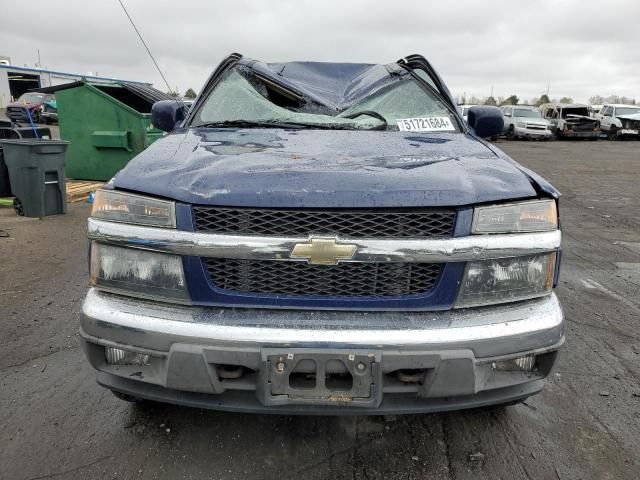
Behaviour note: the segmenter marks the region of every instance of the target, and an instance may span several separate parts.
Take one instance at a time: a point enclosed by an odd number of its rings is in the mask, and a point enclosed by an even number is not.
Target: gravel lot
[[[122,402],[98,386],[78,344],[77,328],[81,301],[87,287],[85,224],[87,204],[73,204],[68,215],[38,219],[16,218],[11,209],[0,209],[0,474],[0,479],[129,479],[305,478],[552,479],[637,479],[640,475],[640,182],[640,142],[499,142],[499,146],[519,161],[551,180],[563,193],[561,216],[564,230],[563,276],[558,290],[567,318],[567,341],[546,390],[523,404],[500,411],[473,411],[429,415],[386,417],[304,417],[239,415],[161,405],[135,406]]]

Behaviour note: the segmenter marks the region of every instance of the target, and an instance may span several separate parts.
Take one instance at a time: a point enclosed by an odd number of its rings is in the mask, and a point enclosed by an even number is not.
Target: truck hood
[[[24,108],[26,107],[30,109],[36,108],[42,105],[42,103],[35,103],[27,102],[26,104],[21,102],[15,101],[16,102],[11,102],[6,105],[7,108],[14,107]]]
[[[616,116],[616,118],[627,120],[636,121],[640,121],[640,113],[636,114],[632,114],[620,115]]]
[[[155,142],[117,174],[112,183],[113,187],[196,204],[263,207],[381,207],[456,206],[536,196],[535,180],[530,173],[497,149],[491,148],[473,136],[464,134],[425,134],[371,131],[252,129],[180,129]]]
[[[564,117],[564,118],[567,123],[578,124],[586,124],[590,123],[594,124],[598,122],[598,120],[592,117],[580,115],[573,114],[569,114]]]

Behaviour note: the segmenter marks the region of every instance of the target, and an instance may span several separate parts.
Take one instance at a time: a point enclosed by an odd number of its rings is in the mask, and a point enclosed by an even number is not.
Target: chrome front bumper
[[[106,293],[91,288],[82,307],[81,334],[89,361],[99,371],[98,382],[111,389],[156,400],[218,409],[288,413],[365,413],[418,412],[465,408],[506,402],[526,397],[540,390],[555,358],[555,352],[563,342],[563,315],[556,296],[498,306],[441,312],[352,312],[209,308],[153,303]],[[265,353],[277,351],[289,359],[297,355],[322,355],[328,352],[370,356],[379,370],[377,401],[358,407],[353,404],[327,405],[274,403],[264,391]],[[536,373],[496,372],[492,366],[493,362],[531,353],[540,354],[541,366]],[[115,347],[150,355],[148,364],[141,366],[117,366],[105,364],[104,347]],[[396,380],[398,370],[417,370],[425,371],[427,382],[408,384]],[[222,378],[217,371],[223,366],[241,366],[242,376],[234,379]]]
[[[552,131],[547,129],[544,130],[515,127],[514,131],[516,136],[520,137],[533,138],[552,138]]]

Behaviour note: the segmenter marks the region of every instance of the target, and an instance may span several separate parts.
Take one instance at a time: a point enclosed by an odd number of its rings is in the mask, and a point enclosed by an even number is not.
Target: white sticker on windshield
[[[426,132],[439,131],[456,131],[449,117],[425,117],[423,118],[417,118],[397,119],[397,124],[400,131]]]

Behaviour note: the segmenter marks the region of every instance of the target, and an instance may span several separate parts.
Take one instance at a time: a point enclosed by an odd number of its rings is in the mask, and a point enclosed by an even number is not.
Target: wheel
[[[611,126],[608,133],[608,139],[610,140],[614,140],[614,141],[618,139],[617,130],[617,128],[613,126]]]
[[[560,129],[558,128],[557,127],[554,131],[554,136],[556,140],[558,140],[562,139],[562,135]]]
[[[117,397],[117,398],[126,402],[133,403],[140,403],[145,401],[144,399],[130,395],[120,392],[112,390],[113,395]]]
[[[20,200],[16,197],[15,197],[13,201],[13,207],[15,211],[18,216],[24,216],[24,211],[23,206]]]
[[[513,125],[510,125],[507,131],[506,135],[508,139],[514,139],[515,137],[515,130]]]

